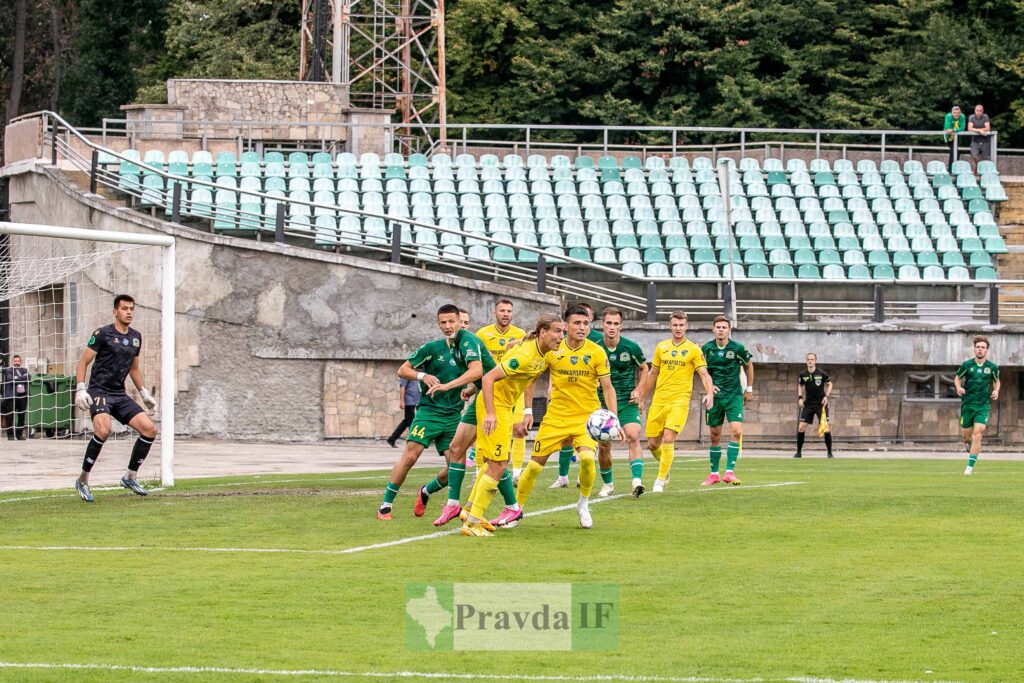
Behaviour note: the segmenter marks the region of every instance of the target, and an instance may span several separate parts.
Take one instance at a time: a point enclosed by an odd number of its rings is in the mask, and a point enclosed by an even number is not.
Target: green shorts
[[[458,428],[459,418],[458,414],[447,416],[433,414],[419,409],[409,430],[408,441],[420,444],[426,448],[433,444],[441,455],[448,450]]]
[[[741,394],[729,395],[723,396],[720,394],[715,396],[714,402],[712,408],[706,412],[706,422],[709,427],[716,427],[720,426],[727,420],[730,422],[743,422],[744,406]]]
[[[618,416],[618,424],[625,425],[636,425],[640,424],[640,406],[631,402],[628,395],[625,400],[615,400],[615,412]],[[604,402],[604,396],[600,396],[601,402],[601,408],[608,408],[608,404]]]
[[[474,426],[478,425],[476,410],[477,401],[479,400],[480,394],[478,393],[474,399],[467,406],[463,412],[460,420],[460,424],[465,424]]]
[[[977,406],[962,404],[960,418],[960,428],[967,429],[976,424],[987,425],[990,414],[990,405]]]

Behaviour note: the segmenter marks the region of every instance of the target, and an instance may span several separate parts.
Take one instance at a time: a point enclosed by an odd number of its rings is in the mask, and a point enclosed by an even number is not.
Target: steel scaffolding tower
[[[446,144],[446,129],[444,0],[302,0],[301,56],[300,80],[333,82],[348,86],[351,106],[395,111],[404,125],[400,138],[408,150],[419,148],[419,140],[431,147]]]

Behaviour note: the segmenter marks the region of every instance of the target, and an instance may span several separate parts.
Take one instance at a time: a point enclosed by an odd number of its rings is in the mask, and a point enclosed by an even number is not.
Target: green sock
[[[399,486],[394,484],[389,481],[384,492],[383,504],[390,506],[393,502],[399,491]]]
[[[559,456],[558,473],[560,477],[567,477],[570,470],[571,460],[573,453],[573,447],[564,447],[559,452]]]
[[[710,457],[711,473],[718,473],[719,471],[722,452],[721,446],[710,446]]]
[[[431,495],[439,491],[444,488],[442,484],[438,481],[437,476],[427,484],[425,488],[428,495]]]
[[[968,461],[968,466],[973,468],[980,454],[976,455],[970,453]]]
[[[449,500],[461,500],[461,489],[465,474],[465,464],[461,463],[450,463],[449,466],[448,478],[449,484],[448,486],[449,490],[448,496]]]
[[[638,459],[630,461],[630,468],[632,477],[638,479],[642,478],[643,472],[643,461],[640,457]]]
[[[604,484],[612,485],[613,481],[613,471],[610,467],[609,469],[600,469],[599,472],[602,480]]]
[[[498,482],[498,491],[502,496],[505,504],[508,508],[517,504],[516,495],[512,477],[507,468]]]
[[[730,441],[727,448],[727,465],[726,467],[727,471],[733,471],[735,467],[739,454],[740,447],[738,443]]]

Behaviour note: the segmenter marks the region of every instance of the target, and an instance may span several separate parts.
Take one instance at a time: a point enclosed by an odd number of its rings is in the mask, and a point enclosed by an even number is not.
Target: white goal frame
[[[160,395],[161,423],[161,486],[168,487],[174,486],[174,432],[175,418],[174,409],[176,388],[175,365],[175,238],[168,235],[152,235],[47,225],[0,222],[0,234],[55,238],[161,247],[162,256],[161,309],[161,372]]]

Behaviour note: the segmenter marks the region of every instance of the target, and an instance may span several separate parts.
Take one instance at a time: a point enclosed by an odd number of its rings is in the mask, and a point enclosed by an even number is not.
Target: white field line
[[[0,546],[0,551],[39,551],[50,552],[69,551],[92,552],[121,552],[144,551],[216,553],[289,554],[338,556],[391,547],[452,535],[459,533],[459,526],[450,529],[374,544],[342,549],[245,548],[223,547],[98,546],[40,546],[8,545]],[[708,493],[717,490],[727,490],[734,491],[764,488],[772,488],[802,485],[809,482],[793,481],[757,485],[691,489],[673,492],[679,494]],[[576,503],[568,504],[527,513],[525,517],[533,517],[575,509]],[[628,497],[627,493],[591,500],[591,505],[601,504]]]
[[[315,483],[325,481],[345,481],[378,480],[386,479],[387,474],[355,477],[318,477],[314,472],[303,479],[288,479],[282,480],[272,479],[212,484],[190,484],[189,489],[198,488],[233,487],[259,485],[260,483],[271,484],[304,482]],[[0,504],[31,500],[54,498],[78,497],[77,493],[56,493],[24,497],[0,499]],[[94,487],[92,491],[106,491],[121,490],[121,486],[109,486],[105,487]],[[148,489],[150,492],[163,491],[163,487]],[[262,477],[274,475],[249,475],[255,477]],[[410,471],[420,469],[436,469],[438,468],[414,468]]]
[[[303,670],[218,667],[208,666],[167,666],[161,667],[111,664],[35,663],[0,662],[0,669],[31,670],[98,670],[102,671],[159,674],[222,674],[248,676],[288,677],[307,676],[330,678],[365,679],[395,678],[413,680],[469,680],[589,683],[766,683],[773,681],[784,681],[788,683],[925,683],[920,681],[809,677],[799,676],[764,678],[734,678],[699,676],[666,676],[620,675],[615,674],[575,676],[562,675],[492,674],[402,671],[390,672],[356,672],[336,670],[307,669]],[[926,683],[953,683],[948,681],[932,681]]]

